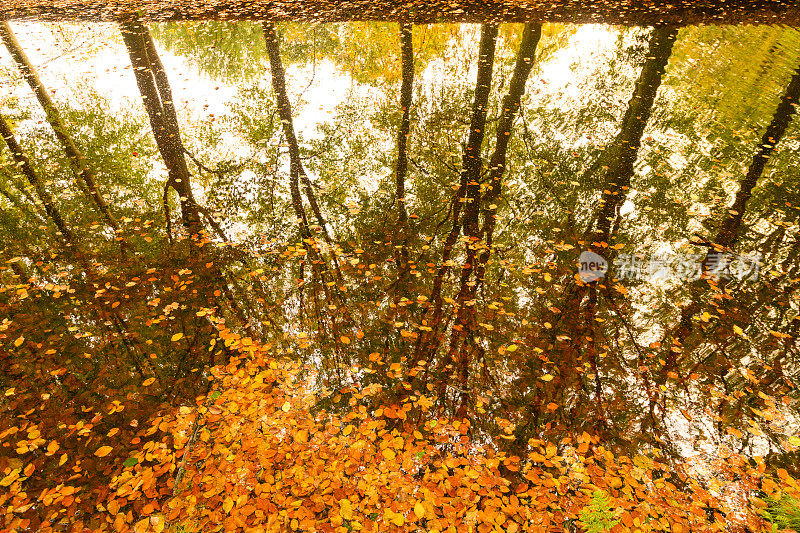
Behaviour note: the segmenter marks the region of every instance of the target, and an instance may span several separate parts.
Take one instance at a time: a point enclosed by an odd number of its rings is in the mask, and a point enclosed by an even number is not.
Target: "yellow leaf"
[[[540,379],[544,381],[548,382],[553,380],[553,375],[548,374],[544,374]]]
[[[150,521],[147,517],[138,521],[134,526],[134,533],[145,533],[148,529]]]
[[[791,445],[796,447],[800,447],[800,437],[796,436],[790,436],[788,440]]]
[[[174,342],[175,342],[183,338],[183,333],[176,333],[171,337],[171,341]]]
[[[284,412],[288,412],[290,410],[291,406],[289,402],[287,400],[282,406],[282,408],[281,408]]]
[[[232,498],[228,497],[226,497],[223,504],[223,509],[226,513],[230,513],[234,505],[234,502]]]
[[[404,517],[402,514],[398,513],[391,513],[390,518],[390,520],[394,525],[398,526],[402,526],[404,523]]]
[[[339,501],[340,508],[339,511],[340,516],[346,520],[350,521],[353,517],[353,513],[352,504],[348,499],[343,499]]]
[[[546,447],[545,451],[547,459],[548,458],[553,457],[557,451],[557,449],[555,445],[551,443],[549,443]]]
[[[15,469],[8,475],[3,478],[0,482],[0,486],[7,487],[11,485],[19,476],[19,470]]]
[[[54,440],[48,444],[47,449],[47,455],[53,455],[60,447],[60,445]]]
[[[347,426],[346,426],[343,431],[343,435],[346,436],[350,435],[353,431],[354,430],[354,426],[352,424]]]
[[[114,449],[110,446],[102,446],[96,451],[94,455],[101,458],[106,456]]]
[[[350,339],[346,336],[341,336],[340,339],[343,344],[348,344],[350,343]]]
[[[733,328],[734,332],[739,335],[744,336],[744,333],[742,328],[737,325],[734,325]]]
[[[396,455],[394,451],[390,449],[387,448],[382,451],[382,454],[384,458],[388,461],[395,459]]]
[[[24,336],[20,336],[14,341],[14,345],[17,347],[18,347],[23,343],[25,339]]]
[[[146,387],[150,385],[155,382],[155,378],[152,377],[145,380],[142,385]]]
[[[68,459],[68,455],[65,453],[63,453],[59,461],[59,466],[63,465],[67,460]]]
[[[160,533],[165,530],[166,521],[162,515],[152,515],[149,517],[151,528],[154,533]]]
[[[420,519],[424,518],[425,511],[423,506],[421,502],[418,501],[414,506],[414,514],[418,517],[416,518]]]

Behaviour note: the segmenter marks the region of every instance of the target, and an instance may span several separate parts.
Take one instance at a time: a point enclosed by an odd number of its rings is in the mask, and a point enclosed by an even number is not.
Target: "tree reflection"
[[[727,521],[768,529],[761,507],[790,505],[798,455],[798,211],[796,106],[800,93],[800,37],[788,28],[580,27],[538,23],[425,26],[388,23],[317,24],[224,22],[154,25],[128,15],[117,21],[118,41],[106,44],[131,65],[125,81],[138,95],[118,112],[97,93],[83,103],[55,98],[10,23],[0,25],[12,91],[0,98],[1,351],[0,498],[10,528],[40,530],[80,522],[86,527],[164,531],[165,523],[324,530],[397,527],[490,526],[488,492],[476,488],[473,515],[434,511],[425,498],[366,512],[379,497],[344,488],[333,499],[300,483],[287,489],[308,504],[288,504],[279,497],[225,496],[209,485],[214,478],[258,485],[306,465],[328,483],[325,461],[357,449],[394,465],[384,470],[347,463],[341,485],[395,471],[398,487],[413,494],[443,467],[454,480],[473,456],[475,465],[463,475],[487,485],[524,487],[502,505],[514,530],[535,531],[533,519],[508,509],[536,509],[535,489],[562,499],[543,515],[554,524],[588,523],[604,513],[627,524],[641,501],[653,506],[658,527],[713,527]],[[189,68],[188,85],[210,79],[232,90],[223,116],[199,119],[174,95],[185,88],[171,64]],[[761,499],[739,514],[719,492],[712,459],[693,467],[686,458],[720,451],[727,478]],[[587,253],[609,271],[582,277],[578,258]],[[346,96],[323,114],[319,86]],[[728,275],[736,258],[756,258],[747,276]],[[637,467],[661,493],[631,489]],[[620,513],[611,512],[606,493],[615,497]],[[685,500],[669,502],[670,485]]]

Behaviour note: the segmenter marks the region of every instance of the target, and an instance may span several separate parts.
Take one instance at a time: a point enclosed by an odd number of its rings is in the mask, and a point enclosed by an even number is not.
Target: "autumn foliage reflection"
[[[26,113],[10,99],[0,110],[0,229],[3,233],[0,299],[0,515],[7,530],[50,531],[525,531],[775,531],[799,497],[797,416],[799,252],[797,208],[800,196],[791,155],[800,80],[797,54],[778,62],[779,44],[800,52],[800,39],[776,29],[772,47],[749,44],[778,65],[762,64],[772,80],[761,121],[745,134],[674,110],[674,102],[705,103],[675,80],[702,67],[705,78],[725,77],[719,66],[686,56],[709,39],[700,30],[661,25],[645,30],[620,30],[613,56],[591,80],[618,100],[589,102],[590,111],[532,105],[537,69],[568,42],[575,29],[557,25],[488,23],[418,39],[420,28],[402,23],[392,37],[398,72],[373,76],[382,95],[368,121],[349,108],[314,141],[297,134],[287,48],[297,28],[265,22],[244,28],[259,43],[255,60],[215,34],[237,60],[263,61],[247,72],[268,72],[269,85],[244,88],[223,127],[253,154],[210,164],[206,160],[222,142],[212,123],[201,138],[178,109],[157,38],[137,16],[118,19],[119,38],[139,96],[137,115],[122,121],[94,108],[73,109],[54,102],[8,22],[0,25],[3,42],[54,136],[25,132]],[[585,249],[611,264],[621,249],[636,252],[641,244],[703,250],[702,277],[689,284],[648,286],[609,276],[588,280],[577,275],[575,259]],[[415,54],[451,65],[448,47],[461,38],[474,46],[475,69],[459,64],[435,98],[418,89],[424,78]],[[709,275],[710,258],[736,250],[763,254],[765,277],[748,283]],[[313,59],[353,46],[330,28],[314,28]],[[161,27],[163,40],[208,50],[204,35]],[[704,160],[710,138],[745,148]],[[358,180],[370,164],[386,177],[370,192]],[[656,144],[675,133],[693,150],[663,155],[674,144]],[[352,132],[371,120],[371,143]],[[698,222],[686,207],[706,207],[715,204]],[[163,166],[164,181],[150,179],[157,164]],[[718,109],[746,123],[740,109]],[[103,124],[87,136],[84,124]]]

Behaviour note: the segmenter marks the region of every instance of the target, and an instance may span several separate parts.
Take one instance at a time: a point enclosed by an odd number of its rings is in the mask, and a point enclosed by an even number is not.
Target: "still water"
[[[499,453],[526,458],[538,441],[564,442],[587,431],[608,449],[631,456],[656,449],[666,462],[736,456],[797,472],[800,300],[800,193],[796,104],[800,94],[800,31],[785,25],[616,25],[565,20],[543,23],[433,23],[322,21],[187,20],[150,22],[96,11],[75,20],[82,6],[66,3],[36,17],[2,23],[0,59],[0,250],[1,390],[5,390],[0,479],[14,471],[20,453],[18,419],[31,417],[54,438],[95,412],[120,467],[126,466],[148,420],[213,389],[215,369],[264,350],[294,366],[292,385],[315,417],[340,416],[356,404],[378,418],[389,415],[394,432],[440,417],[469,420],[469,437]],[[40,504],[19,511],[22,529],[47,521]],[[79,470],[57,471],[55,451],[37,462],[64,483]],[[56,485],[33,476],[29,492]]]

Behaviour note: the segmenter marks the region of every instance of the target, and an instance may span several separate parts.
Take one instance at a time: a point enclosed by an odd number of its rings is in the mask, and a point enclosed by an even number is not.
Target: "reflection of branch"
[[[225,242],[229,242],[228,238],[222,229],[219,223],[214,219],[206,208],[202,206],[198,205],[199,210],[207,219],[209,223],[221,239]]]
[[[710,248],[714,245],[707,239],[698,233],[696,232],[692,234],[692,237],[699,239],[698,241],[693,240],[689,240],[689,244]]]
[[[445,161],[442,157],[437,154],[435,150],[432,150],[433,155],[437,158],[438,161],[450,170],[457,175],[460,174],[459,170],[454,167]]]
[[[547,180],[543,180],[543,183],[551,193],[551,198],[557,202],[565,211],[569,212],[571,211],[567,205],[563,201],[553,188],[551,183]],[[527,126],[527,121],[525,120],[524,113],[519,113],[522,120],[523,130],[522,138],[526,148],[530,154],[535,153],[528,142],[530,135]],[[556,162],[548,160],[549,163],[555,167],[557,166]]]
[[[223,171],[210,169],[204,165],[197,159],[195,155],[188,150],[188,149],[184,147],[183,150],[195,164],[200,169],[204,171],[218,176],[219,177],[223,177],[225,173]]]
[[[447,212],[444,218],[436,225],[427,241],[428,246],[436,237],[437,233],[442,226],[446,221],[450,220],[450,216],[451,210],[453,206],[453,202],[449,202],[446,204]],[[418,257],[416,261],[418,263],[422,261],[426,254],[427,253],[423,250]],[[444,207],[443,207],[431,214],[431,219],[437,215],[443,211]]]
[[[181,463],[176,472],[174,479],[174,486],[172,496],[174,497],[179,493],[179,489],[185,470],[186,463],[197,437],[201,425],[205,426],[207,421],[204,415],[202,425],[200,421],[201,414],[198,412],[194,421],[191,435],[184,449],[184,454]],[[211,395],[207,393],[205,405],[206,409],[210,404]],[[206,393],[210,392],[211,388],[210,384],[206,392]]]
[[[163,204],[164,214],[166,222],[166,231],[169,243],[172,244],[173,241],[172,238],[171,217],[169,205],[169,190],[171,185],[169,179],[164,186],[163,195]]]
[[[71,47],[67,49],[60,54],[52,57],[40,63],[36,67],[36,69],[39,70],[43,69],[46,65],[71,54],[82,47],[88,42],[88,38],[82,41],[78,44]],[[12,75],[14,79],[13,79],[13,83],[18,83],[24,79],[20,76]],[[12,81],[2,81],[0,85],[11,85]]]
[[[430,173],[427,169],[423,168],[414,158],[409,157],[409,161],[414,165],[417,170],[426,175],[429,175]]]
[[[313,44],[313,52],[312,56],[313,60],[312,65],[312,75],[307,86],[301,91],[297,97],[297,100],[294,107],[299,107],[302,101],[302,98],[306,92],[311,86],[315,80],[316,70],[316,61],[317,57],[316,46],[316,37],[317,27],[315,24],[313,36],[314,35],[312,42]]]
[[[605,159],[603,156],[605,152],[603,152],[595,161],[580,177],[578,181],[583,185],[588,179],[594,175],[601,164]]]
[[[647,389],[647,393],[652,402],[649,380],[646,374],[643,374],[641,370],[638,367],[645,359],[640,347],[628,322],[614,300],[610,288],[606,287],[605,292],[606,299],[611,305],[614,310],[616,315],[624,327],[629,336],[637,355],[637,369],[644,377]]]

